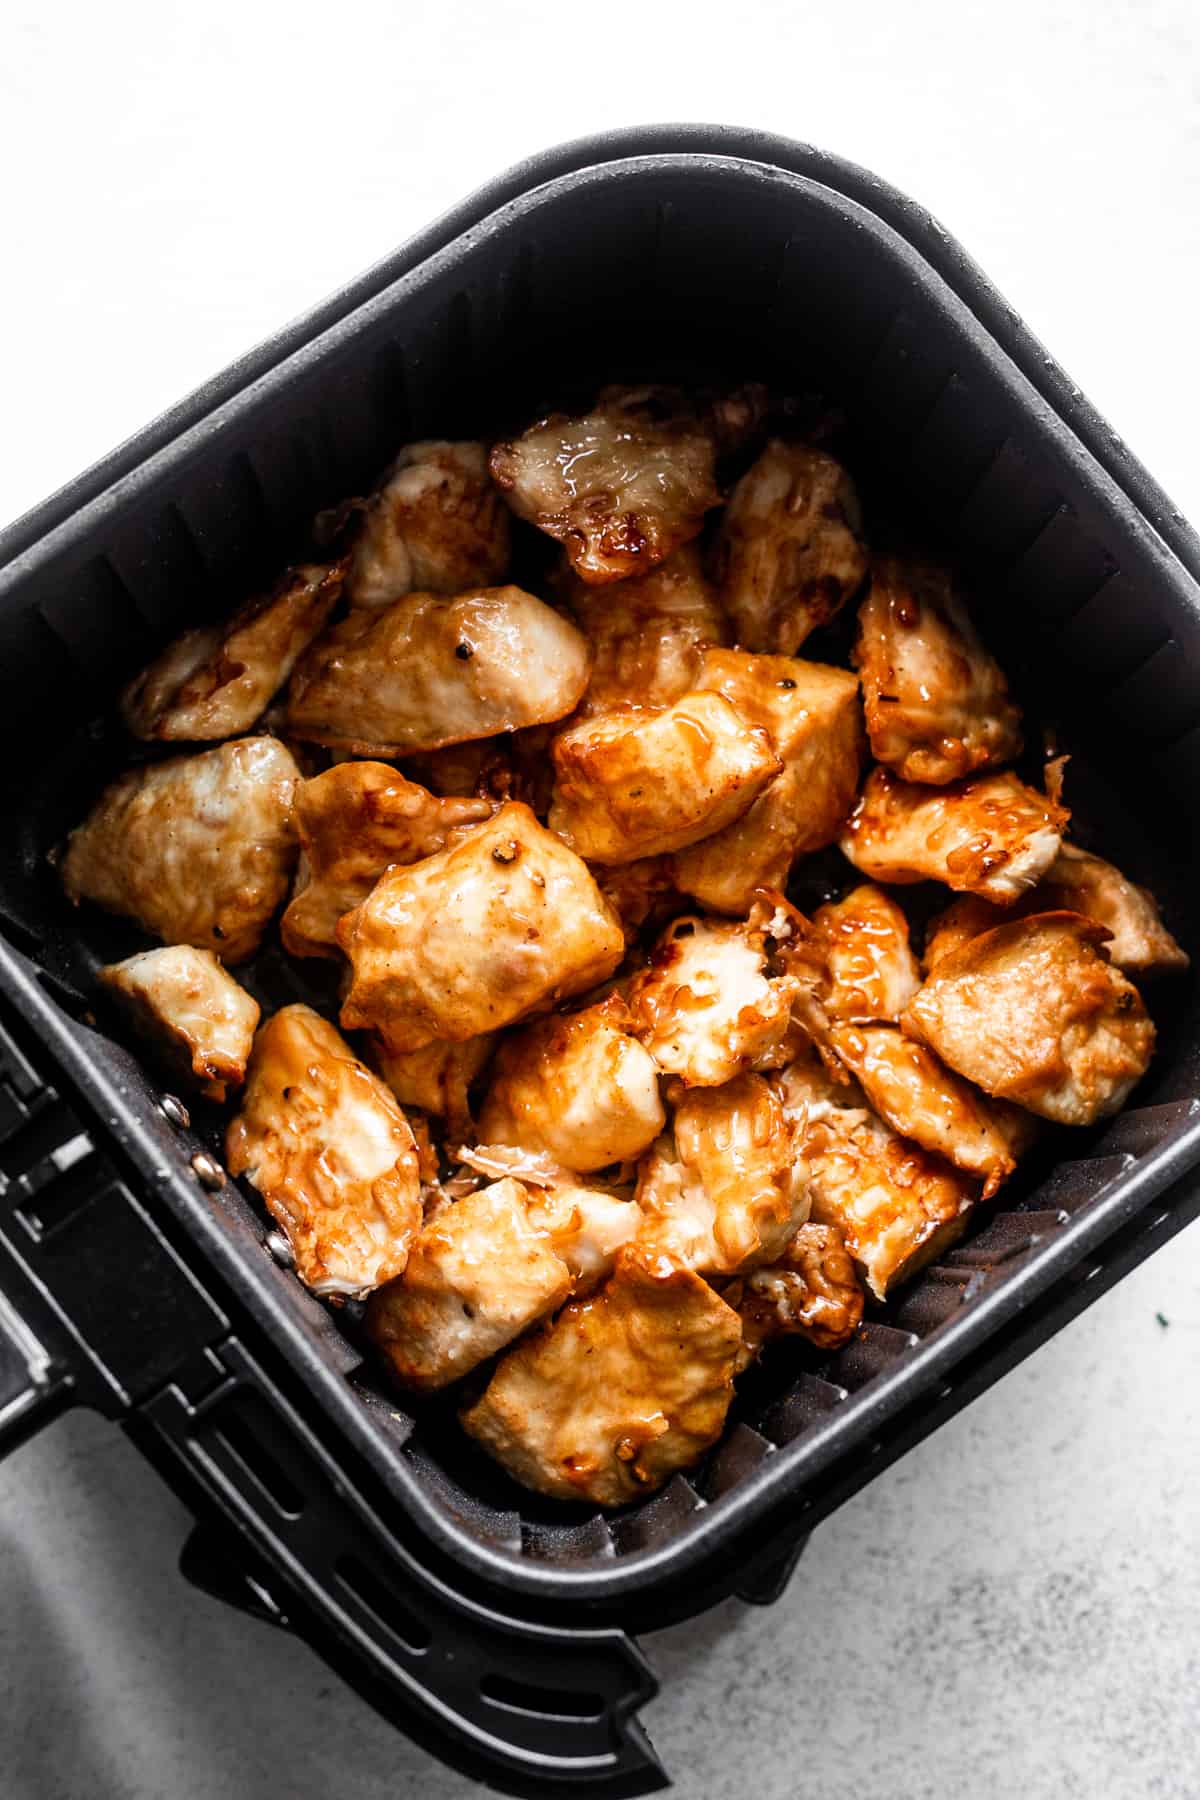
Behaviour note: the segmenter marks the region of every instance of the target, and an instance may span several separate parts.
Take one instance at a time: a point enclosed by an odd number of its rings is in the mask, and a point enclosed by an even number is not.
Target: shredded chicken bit
[[[844,1346],[858,1332],[864,1301],[863,1289],[841,1235],[835,1226],[811,1221],[801,1225],[789,1241],[781,1258],[767,1267],[759,1268],[724,1290],[724,1299],[740,1313],[746,1349],[753,1355],[767,1342],[786,1336],[800,1336],[826,1352]]]
[[[260,1012],[257,1002],[227,973],[212,952],[179,945],[144,952],[100,969],[98,977],[166,1066],[196,1084],[205,1098],[220,1103],[226,1099],[228,1090],[242,1085]]]
[[[947,1065],[995,1097],[1011,1100],[1042,1116],[1064,1124],[1085,1125],[1117,1111],[1148,1066],[1154,1045],[1154,1027],[1135,988],[1101,951],[1108,934],[1103,927],[1077,914],[1057,911],[994,926],[940,959],[902,1018],[903,1030],[931,1047]]]
[[[289,1239],[300,1279],[320,1294],[361,1295],[402,1272],[422,1220],[419,1161],[412,1130],[388,1088],[357,1059],[335,1028],[306,1005],[289,1005],[278,1012],[259,1030],[250,1063],[241,1111],[228,1127],[225,1156],[232,1175],[245,1174]]]
[[[868,731],[874,756],[907,781],[941,785],[1014,760],[1021,750],[1020,712],[1010,700],[1004,673],[980,641],[966,607],[945,569],[929,562],[880,555],[873,560],[870,590],[860,610],[854,660],[861,676]]]
[[[522,1484],[557,1498],[614,1507],[649,1493],[679,1469],[690,1467],[720,1435],[732,1396],[742,1342],[740,1318],[701,1278],[647,1245],[628,1245],[618,1253],[613,1275],[592,1297],[569,1303],[554,1321],[506,1352],[480,1397],[459,1414],[464,1428]]]
[[[62,866],[63,883],[71,901],[88,900],[131,919],[166,942],[211,949],[227,963],[239,963],[253,955],[289,884],[297,853],[292,807],[299,772],[289,751],[272,738],[240,739],[196,755],[180,756],[127,771],[105,789],[86,819],[70,836]]]

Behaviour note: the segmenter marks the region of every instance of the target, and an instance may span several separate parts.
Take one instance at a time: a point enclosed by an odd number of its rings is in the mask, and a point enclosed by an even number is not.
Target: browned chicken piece
[[[1056,858],[1070,813],[1008,773],[985,776],[937,789],[904,782],[882,768],[873,769],[839,842],[844,854],[866,877],[886,883],[904,884],[930,879],[1002,904],[1016,899],[1037,883]]]
[[[301,851],[293,897],[280,922],[285,949],[292,955],[337,957],[336,927],[340,918],[364,900],[387,867],[414,863],[461,839],[463,831],[491,816],[494,806],[486,800],[440,799],[385,764],[369,761],[345,762],[297,786],[295,816]]]
[[[988,1198],[1014,1171],[1018,1154],[1030,1145],[1036,1127],[1028,1111],[987,1097],[943,1065],[930,1049],[906,1036],[894,1024],[835,1026],[830,1035],[831,1048],[857,1079],[871,1107],[895,1131],[985,1182],[984,1198]]]
[[[749,1273],[735,1289],[727,1289],[723,1297],[740,1312],[746,1348],[755,1354],[766,1342],[787,1336],[801,1336],[821,1350],[833,1351],[845,1345],[858,1332],[865,1297],[851,1258],[836,1226],[809,1221],[798,1228],[777,1262]]]
[[[592,1297],[570,1303],[554,1321],[505,1354],[480,1398],[460,1414],[463,1426],[520,1484],[557,1498],[614,1507],[655,1490],[675,1471],[692,1466],[720,1435],[733,1393],[733,1377],[741,1349],[740,1319],[701,1278],[647,1246],[630,1245],[619,1251],[613,1275]]]
[[[417,864],[388,870],[365,901],[339,923],[338,940],[352,966],[352,980],[340,1014],[344,1027],[375,1030],[394,1050],[416,1050],[436,1039],[460,1041],[513,1022],[538,1009],[595,986],[615,970],[624,953],[623,931],[583,862],[521,804],[508,803],[457,843]]]
[[[785,657],[752,655],[739,651],[716,649],[706,652],[697,687],[720,693],[748,724],[763,729],[784,767],[739,820],[678,855],[675,866],[678,885],[712,910],[745,916],[759,887],[784,888],[794,860],[833,842],[846,820],[857,791],[864,745],[856,678],[844,670]]]
[[[722,518],[712,563],[720,597],[732,623],[736,641],[742,649],[793,656],[814,629],[829,622],[858,589],[867,570],[858,497],[848,474],[830,454],[807,445],[773,439],[736,485]]]
[[[928,922],[922,962],[926,975],[931,974],[942,960],[987,930],[1014,917],[1027,916],[1030,910],[1037,911],[1036,901],[1042,890],[1040,883],[1024,900],[1011,907],[1003,907],[969,894],[960,896]]]
[[[366,1331],[402,1385],[424,1391],[443,1388],[507,1345],[542,1317],[558,1308],[571,1295],[572,1277],[567,1265],[527,1216],[525,1189],[514,1179],[504,1179],[442,1208],[415,1240],[404,1274],[373,1294],[366,1315]]]
[[[340,595],[343,582],[342,564],[291,567],[269,591],[253,598],[222,623],[189,630],[173,641],[123,692],[120,703],[121,716],[132,735],[147,740],[195,741],[232,738],[250,730],[287,680],[301,655],[321,632]]]
[[[495,444],[490,457],[490,472],[514,512],[562,544],[575,573],[586,582],[602,584],[646,573],[700,533],[705,514],[722,500],[714,478],[714,431],[677,389],[608,387],[601,391],[591,412],[577,418],[557,413],[532,425],[516,439]]]
[[[489,1032],[457,1042],[433,1041],[413,1051],[395,1051],[382,1038],[373,1045],[373,1059],[380,1075],[403,1105],[443,1119],[449,1139],[454,1142],[476,1137],[476,1127],[470,1110],[469,1089],[481,1076],[493,1052],[496,1034]]]
[[[796,1121],[800,1151],[808,1165],[813,1221],[836,1226],[870,1290],[880,1301],[960,1238],[979,1193],[978,1183],[914,1143],[899,1136],[863,1104],[860,1090],[834,1084],[814,1057],[805,1057],[792,1064],[776,1081],[783,1104]]]
[[[628,943],[635,942],[644,926],[660,923],[686,902],[675,883],[673,859],[667,855],[640,859],[630,863],[597,867],[595,873],[602,893],[619,917]]]
[[[566,1179],[547,1187],[528,1187],[526,1207],[531,1222],[564,1261],[573,1275],[575,1296],[590,1292],[612,1271],[618,1249],[638,1236],[643,1214],[630,1197],[603,1189],[582,1187]]]
[[[870,591],[860,610],[854,660],[861,676],[872,754],[906,781],[943,785],[1014,760],[1022,748],[1020,711],[1011,700],[1003,671],[979,639],[965,604],[946,569],[930,562],[883,556],[873,558]]]
[[[599,589],[567,571],[558,585],[563,598],[587,639],[592,652],[592,673],[579,713],[585,718],[625,705],[650,707],[667,706],[695,687],[704,649],[728,641],[729,630],[715,593],[705,577],[697,550],[687,545],[648,573]]]
[[[512,797],[511,791],[513,774],[509,749],[511,737],[479,739],[446,746],[438,750],[406,760],[405,773],[436,795],[448,798],[479,798],[499,801]]]
[[[205,1098],[219,1103],[226,1099],[228,1090],[242,1084],[260,1012],[258,1004],[225,970],[212,952],[178,944],[144,952],[100,969],[97,976],[168,1068],[196,1083]]]
[[[794,1128],[776,1094],[760,1074],[744,1074],[717,1088],[695,1088],[684,1093],[675,1109],[671,1132],[659,1140],[642,1163],[635,1197],[645,1218],[641,1237],[689,1269],[705,1275],[727,1275],[777,1260],[809,1211],[807,1172],[796,1146]]]
[[[359,1061],[335,1028],[306,1005],[289,1005],[278,1012],[257,1032],[241,1110],[226,1132],[226,1158],[231,1175],[246,1175],[289,1240],[299,1277],[319,1295],[361,1295],[402,1272],[422,1220],[419,1161],[413,1133],[398,1103],[382,1082]]]
[[[630,1020],[625,1004],[616,996],[577,1013],[536,1020],[505,1040],[497,1054],[480,1117],[480,1139],[547,1153],[568,1169],[583,1173],[637,1158],[662,1130],[666,1116],[659,1096],[657,1065],[629,1030]]]
[[[297,737],[366,756],[403,757],[566,716],[582,697],[589,674],[589,652],[583,635],[555,610],[518,587],[470,590],[453,597],[415,591],[378,612],[355,610],[316,642],[294,671],[288,694],[287,729]]]
[[[793,1053],[792,1004],[799,987],[790,976],[767,977],[766,928],[758,924],[719,921],[692,915],[673,921],[661,938],[646,969],[636,974],[629,986],[628,1003],[635,1032],[662,1072],[679,1075],[688,1086],[718,1086],[744,1071],[783,1066]]]
[[[166,942],[212,949],[228,964],[240,963],[253,955],[270,920],[286,894],[297,855],[292,796],[300,775],[289,751],[270,737],[240,739],[199,754],[175,757],[125,772],[105,789],[84,822],[71,833],[60,870],[71,901],[88,900],[132,920]]]
[[[510,517],[488,475],[486,445],[478,442],[425,441],[405,446],[386,472],[377,490],[364,501],[353,503],[358,516],[347,569],[346,594],[352,606],[377,610],[415,590],[451,595],[500,583],[507,573],[510,550]]]
[[[905,1032],[930,1046],[946,1064],[987,1092],[1062,1124],[1086,1125],[1118,1111],[1150,1063],[1155,1031],[1136,989],[1101,953],[1107,930],[1078,914],[1056,911],[998,925],[941,958],[901,1020]]]
[[[907,918],[895,901],[874,883],[861,884],[840,900],[818,908],[811,922],[819,944],[826,974],[819,993],[827,1018],[833,1022],[872,1022],[896,1020],[919,988],[921,979],[916,958],[910,947]]]
[[[782,767],[764,732],[747,725],[731,705],[719,694],[692,692],[659,712],[624,710],[591,718],[561,733],[552,744],[556,784],[547,822],[579,855],[603,864],[626,863],[676,850],[721,830],[744,813]]]

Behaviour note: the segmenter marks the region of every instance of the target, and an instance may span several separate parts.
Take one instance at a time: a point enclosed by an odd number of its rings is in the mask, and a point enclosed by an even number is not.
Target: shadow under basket
[[[960,558],[1031,723],[1071,753],[1067,792],[1080,836],[1154,891],[1193,958],[1199,909],[1194,793],[1200,774],[1200,543],[962,252],[925,213],[869,176],[818,152],[749,132],[674,126],[574,144],[516,169],[142,434],[0,539],[0,727],[6,736],[0,883],[0,1448],[77,1402],[117,1418],[197,1514],[183,1568],[200,1585],[302,1635],[401,1727],[463,1770],[516,1793],[642,1793],[666,1779],[635,1716],[655,1682],[627,1632],[696,1613],[729,1593],[773,1599],[812,1526],[1177,1231],[1200,1209],[1200,1019],[1188,977],[1149,994],[1160,1032],[1155,1063],[1124,1114],[1091,1132],[1057,1133],[956,1246],[869,1318],[851,1346],[832,1357],[785,1345],[744,1381],[725,1439],[700,1468],[616,1516],[550,1505],[514,1487],[449,1425],[445,1406],[406,1408],[326,1311],[272,1258],[261,1208],[220,1172],[218,1119],[197,1106],[189,1122],[135,1058],[92,1019],[94,966],[142,942],[120,923],[69,911],[45,858],[106,778],[116,749],[106,720],[117,686],[183,625],[220,613],[296,550],[316,509],[362,489],[407,439],[500,433],[619,378],[752,379],[829,396],[846,421],[841,449],[864,487],[869,529],[896,530]],[[298,996],[280,957],[263,956],[254,977],[266,999]]]

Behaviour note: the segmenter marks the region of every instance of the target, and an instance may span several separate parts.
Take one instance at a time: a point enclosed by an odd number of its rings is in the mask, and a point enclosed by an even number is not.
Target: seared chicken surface
[[[100,969],[98,977],[166,1066],[197,1084],[204,1098],[220,1103],[243,1081],[260,1012],[257,1002],[230,976],[211,952],[180,944],[147,951]]]
[[[1013,760],[1022,748],[1019,711],[1011,701],[1004,673],[983,645],[947,570],[929,562],[882,556],[873,561],[869,593],[860,610],[854,660],[861,677],[868,732],[874,757],[907,781],[942,785]]]
[[[365,756],[402,757],[563,717],[577,704],[587,684],[590,657],[585,639],[573,625],[545,603],[515,586],[468,590],[453,597],[423,592],[411,593],[379,612],[356,610],[320,638],[298,664],[288,690],[287,731],[299,738]]]
[[[844,855],[865,875],[878,882],[904,884],[928,879],[1002,904],[1017,899],[1040,880],[1057,856],[1070,813],[1008,773],[986,776],[938,789],[901,781],[878,766],[872,771],[839,842]]]
[[[596,588],[567,570],[557,582],[559,593],[588,642],[593,657],[590,681],[579,710],[582,718],[623,706],[664,707],[694,688],[705,648],[727,642],[730,629],[695,548],[688,545],[646,574]]]
[[[245,1174],[289,1239],[299,1277],[318,1294],[361,1295],[402,1272],[421,1221],[419,1164],[413,1133],[392,1093],[355,1056],[335,1028],[306,1005],[290,1005],[275,1014],[257,1033],[240,1112],[227,1129],[226,1158],[231,1175]]]
[[[624,955],[624,935],[583,862],[520,803],[510,803],[447,849],[414,865],[389,869],[369,895],[338,927],[338,940],[351,965],[352,979],[340,1013],[344,1027],[372,1029],[396,1050],[416,1050],[435,1039],[457,1041],[493,1030],[595,985],[611,974]]]
[[[1080,915],[1057,911],[997,925],[941,958],[901,1019],[905,1032],[930,1046],[947,1065],[990,1094],[1062,1124],[1087,1125],[1118,1110],[1148,1066],[1154,1044],[1154,1029],[1135,986],[1103,955],[1106,929]]]
[[[861,537],[861,508],[852,482],[843,467],[823,450],[773,439],[735,487],[723,515],[713,555],[713,573],[737,643],[745,650],[794,656],[814,629],[829,622],[860,586],[868,565]]]
[[[839,1231],[833,1225],[810,1222],[800,1225],[778,1261],[749,1273],[735,1289],[727,1289],[723,1297],[740,1312],[746,1349],[756,1353],[764,1343],[785,1336],[801,1336],[821,1350],[839,1349],[853,1337],[861,1322],[864,1300],[863,1289]]]
[[[733,1393],[733,1377],[742,1346],[739,1316],[699,1277],[649,1246],[633,1245],[619,1251],[613,1276],[592,1297],[570,1303],[552,1323],[531,1335],[503,1356],[481,1397],[459,1415],[466,1430],[520,1482],[552,1497],[613,1507],[655,1490],[676,1470],[691,1466],[720,1434]]]
[[[514,512],[562,544],[574,572],[584,581],[599,585],[648,572],[699,533],[706,513],[721,502],[714,478],[715,446],[713,429],[675,388],[609,388],[602,390],[591,412],[576,418],[557,413],[531,426],[519,437],[492,447],[490,471]]]
[[[339,919],[365,899],[387,867],[415,863],[458,840],[465,829],[490,817],[495,808],[485,800],[444,799],[435,796],[387,765],[370,761],[342,763],[298,785],[295,798],[295,819],[301,852],[294,895],[281,920],[281,936],[290,955],[338,957],[336,930]]]
[[[602,864],[619,864],[674,851],[713,834],[743,815],[782,767],[764,731],[748,726],[726,699],[713,692],[691,692],[659,712],[620,711],[591,718],[561,733],[554,741],[555,790],[547,822],[578,854]]]
[[[744,917],[760,887],[783,888],[795,859],[834,842],[851,809],[857,789],[862,749],[862,725],[856,680],[847,671],[795,659],[718,649],[706,652],[696,687],[720,694],[748,725],[762,729],[783,767],[738,820],[680,853],[674,862],[677,885],[712,910]]]
[[[680,909],[685,902],[675,882],[674,858],[664,855],[623,864],[600,866],[594,871],[602,894],[619,917],[628,943],[636,942],[643,927],[652,928]]]
[[[376,1039],[371,1057],[379,1073],[401,1104],[442,1119],[450,1142],[455,1143],[476,1135],[469,1099],[469,1089],[478,1080],[493,1054],[497,1034],[487,1032],[459,1041],[432,1041],[414,1050],[400,1051],[390,1048],[384,1039]]]
[[[486,446],[480,442],[423,441],[405,446],[387,471],[378,489],[365,501],[354,504],[356,532],[347,565],[346,594],[352,606],[377,610],[414,591],[454,594],[501,583],[508,571],[510,526],[508,512],[488,475]]]
[[[131,734],[147,740],[197,741],[230,738],[251,730],[287,679],[300,656],[320,633],[339,598],[344,578],[341,564],[307,565],[289,569],[272,589],[252,599],[222,623],[187,631],[174,641],[125,689],[119,707]]]
[[[897,904],[875,883],[861,884],[837,902],[826,903],[813,914],[812,927],[823,970],[819,995],[826,1017],[833,1022],[871,1022],[897,1019],[920,986],[920,971],[910,946],[907,919]]]
[[[600,1188],[587,1188],[565,1178],[548,1185],[527,1188],[527,1216],[571,1270],[576,1296],[591,1292],[612,1270],[618,1250],[637,1236],[642,1222],[642,1212],[631,1199]]]
[[[85,821],[70,836],[60,872],[71,901],[88,900],[130,919],[165,942],[211,949],[229,964],[250,958],[286,893],[297,856],[292,797],[300,775],[291,754],[273,738],[241,739],[195,755],[180,756],[127,771],[105,789]]]

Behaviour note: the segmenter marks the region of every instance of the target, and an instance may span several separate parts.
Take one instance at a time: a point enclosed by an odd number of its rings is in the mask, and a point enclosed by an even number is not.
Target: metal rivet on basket
[[[197,1177],[203,1186],[211,1190],[221,1189],[225,1181],[225,1173],[213,1157],[203,1152],[199,1152],[191,1158],[191,1165]]]
[[[182,1102],[174,1095],[164,1094],[158,1102],[160,1110],[169,1123],[180,1129],[187,1129],[190,1125],[190,1114]]]
[[[270,1232],[265,1239],[265,1245],[274,1261],[282,1267],[289,1269],[294,1268],[294,1258],[291,1246],[286,1237],[281,1232]]]

